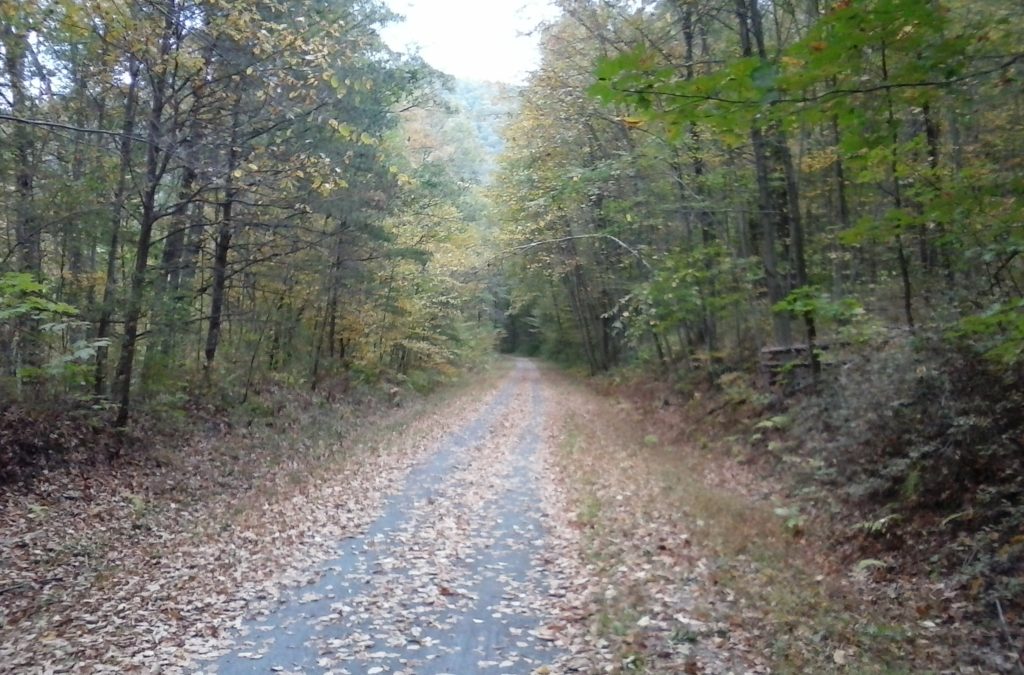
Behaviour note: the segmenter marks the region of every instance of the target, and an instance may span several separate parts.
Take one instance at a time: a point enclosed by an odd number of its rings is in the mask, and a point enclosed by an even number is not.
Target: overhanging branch
[[[109,136],[120,138],[127,138],[140,143],[149,143],[148,139],[135,135],[129,134],[119,131],[85,127],[81,127],[68,124],[44,120],[24,118],[7,114],[0,113],[0,121],[7,121],[25,125],[56,129],[81,133]]]
[[[649,271],[653,272],[653,268],[644,258],[639,251],[625,243],[620,239],[612,235],[604,233],[587,234],[575,235],[552,239],[536,241],[526,244],[514,247],[506,251],[507,253],[524,251],[544,245],[560,243],[573,240],[584,239],[602,238],[610,240],[626,250],[631,254]]]

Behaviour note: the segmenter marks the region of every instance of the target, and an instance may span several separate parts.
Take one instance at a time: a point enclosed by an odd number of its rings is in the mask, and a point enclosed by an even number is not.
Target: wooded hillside
[[[454,165],[452,155],[473,157],[475,136],[437,135],[454,113],[442,98],[446,79],[420,61],[388,51],[375,31],[392,16],[378,5],[364,2],[215,2],[180,0],[3,3],[0,86],[0,392],[6,406],[65,400],[73,407],[111,410],[115,426],[126,426],[137,401],[171,410],[203,392],[231,406],[245,401],[253,388],[271,382],[309,387],[382,377],[430,377],[489,345],[491,327],[477,321],[487,307],[480,280],[462,273],[479,252],[474,197],[480,171]],[[4,453],[18,454],[11,435]]]
[[[778,474],[803,506],[781,509],[796,533],[812,520],[833,520],[834,549],[901,575],[911,569],[969,590],[970,604],[993,619],[1020,596],[1024,402],[1024,213],[1021,202],[1022,88],[1021,17],[1006,3],[921,2],[916,0],[844,0],[838,3],[729,1],[593,2],[565,0],[564,17],[545,32],[543,65],[529,82],[492,190],[502,214],[503,248],[521,253],[506,267],[511,280],[508,348],[581,365],[591,372],[660,372],[666,383],[660,402],[691,422],[690,438]]]
[[[278,479],[326,457],[304,451],[306,421],[331,419],[321,444],[341,452],[344,420],[370,386],[388,407],[502,351],[544,358],[592,376],[589,385],[619,398],[605,406],[580,393],[561,430],[566,481],[605,481],[607,503],[623,500],[617,484],[635,484],[637,521],[653,518],[645,540],[628,523],[606,533],[631,565],[643,566],[663,523],[674,527],[724,495],[737,506],[707,522],[742,542],[719,550],[705,536],[701,574],[715,580],[714,550],[746,588],[768,577],[751,549],[784,533],[786,556],[794,540],[839,588],[854,576],[885,611],[910,610],[951,634],[961,625],[976,629],[963,649],[934,650],[914,634],[857,622],[862,598],[847,599],[850,634],[790,638],[812,621],[753,598],[779,663],[818,664],[847,659],[848,641],[872,664],[875,639],[898,664],[917,655],[1024,672],[1017,637],[1024,620],[1024,78],[1021,7],[997,0],[556,0],[562,17],[541,28],[541,64],[522,86],[460,82],[386,46],[379,31],[396,17],[376,0],[0,0],[0,478],[20,540],[24,577],[0,590],[20,594],[20,621],[50,602],[34,591],[51,583],[28,543],[49,508],[82,517],[92,475],[111,469],[101,500],[145,514],[145,500],[121,489],[129,474],[169,492],[201,473],[187,494],[250,489],[246,462]],[[658,649],[641,639],[647,611],[639,598],[621,597],[630,628],[613,637],[638,654]],[[576,471],[576,446],[600,450],[601,471]],[[586,420],[628,409],[608,439]],[[803,559],[766,586],[778,596],[809,562]],[[602,525],[584,502],[568,529]],[[368,404],[352,417],[384,426],[387,412]],[[767,504],[766,515],[738,527],[738,512]],[[682,506],[664,508],[649,485],[659,485]],[[41,530],[53,541],[68,528],[54,519]],[[664,622],[666,645],[689,641]],[[107,510],[126,538],[136,525]],[[641,474],[616,460],[625,447]],[[38,477],[46,500],[29,500]],[[176,464],[160,453],[181,446]]]

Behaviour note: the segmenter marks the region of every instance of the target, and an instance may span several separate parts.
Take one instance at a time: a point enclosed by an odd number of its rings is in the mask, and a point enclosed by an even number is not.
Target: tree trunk
[[[19,270],[38,276],[41,272],[41,235],[35,215],[34,202],[34,184],[35,176],[33,131],[27,124],[15,124],[11,134],[14,148],[15,172],[15,207],[13,216],[15,240]],[[12,24],[4,26],[1,34],[10,95],[11,115],[28,119],[30,102],[26,69],[29,46],[27,33],[16,29]]]
[[[777,156],[778,152],[772,153],[765,130],[755,121],[751,129],[751,142],[753,150],[760,216],[755,219],[758,225],[762,263],[765,275],[769,301],[772,306],[784,299],[788,292],[787,284],[779,269],[777,249],[778,236],[789,231],[789,198],[785,184],[780,186],[775,178],[780,167],[772,165],[772,154]],[[763,61],[766,57],[759,9],[755,0],[736,0],[736,12],[739,23],[742,56],[749,58],[756,53]],[[789,317],[784,313],[772,311],[774,341],[778,346],[787,346],[793,343]],[[786,142],[780,130],[768,129],[775,145]]]
[[[208,378],[218,348],[223,321],[228,259],[234,230],[233,209],[237,194],[237,188],[234,181],[234,173],[238,167],[240,151],[238,147],[241,100],[241,94],[237,93],[232,115],[232,122],[225,179],[224,200],[222,207],[222,217],[215,246],[211,292],[211,303],[208,329],[204,353],[205,359],[204,369]]]
[[[41,278],[41,235],[35,213],[34,196],[35,167],[33,130],[27,124],[15,124],[11,134],[14,152],[15,199],[13,213],[9,219],[13,221],[17,271],[29,273],[37,278]],[[29,48],[28,35],[11,25],[0,28],[0,38],[2,42],[10,96],[11,113],[16,117],[28,118],[30,101],[27,89],[29,85],[26,73],[25,64]],[[15,322],[11,363],[16,379],[19,397],[22,391],[21,367],[38,368],[43,362],[42,343],[39,338],[38,321],[27,315],[18,318]]]
[[[142,316],[144,296],[153,229],[158,216],[156,204],[158,192],[166,169],[165,151],[162,147],[164,140],[164,113],[167,101],[168,73],[164,67],[168,62],[178,21],[178,8],[175,0],[169,0],[162,9],[166,12],[160,43],[159,56],[150,78],[152,83],[152,97],[148,123],[147,142],[146,176],[142,199],[142,213],[125,319],[120,356],[115,376],[114,388],[118,399],[118,410],[114,426],[126,427],[130,414],[132,374],[139,336],[139,324]]]
[[[922,108],[928,152],[928,163],[931,174],[930,178],[934,185],[937,192],[939,188],[940,174],[940,128],[930,104],[925,104]],[[948,242],[945,241],[947,229],[944,222],[940,219],[935,223],[937,242],[932,242],[931,257],[941,264],[947,290],[954,290],[956,282],[955,272],[951,259]]]
[[[97,326],[96,337],[101,342],[109,339],[113,312],[114,296],[117,285],[117,262],[120,246],[120,235],[128,189],[128,179],[131,166],[132,136],[135,130],[138,83],[140,68],[139,62],[133,58],[129,62],[129,88],[125,99],[121,132],[118,176],[111,206],[110,233],[106,263],[106,273],[103,293]],[[97,348],[94,376],[94,391],[97,396],[101,396],[105,393],[106,363],[109,350],[108,346],[101,346]]]
[[[887,108],[887,122],[890,132],[891,150],[890,169],[892,184],[893,204],[897,210],[903,210],[904,204],[897,158],[898,154],[899,132],[898,123],[895,116],[891,89],[885,91]],[[912,332],[915,328],[910,271],[910,262],[904,246],[902,234],[897,230],[895,240],[897,257],[902,285],[904,315],[907,326]],[[889,77],[886,46],[883,42],[881,50],[881,57],[883,82],[888,82]]]

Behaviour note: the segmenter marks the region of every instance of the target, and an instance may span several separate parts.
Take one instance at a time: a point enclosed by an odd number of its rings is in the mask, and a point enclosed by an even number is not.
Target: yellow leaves
[[[343,140],[351,140],[353,137],[355,132],[351,127],[346,124],[340,123],[335,119],[332,118],[327,121],[327,125],[339,135]]]
[[[797,69],[801,68],[806,64],[803,60],[790,56],[782,56],[780,60],[785,67],[792,69]]]
[[[347,189],[349,186],[348,182],[340,178],[324,179],[318,177],[313,179],[312,184],[312,189],[319,194],[324,196],[328,196],[339,190]]]
[[[18,14],[18,7],[16,3],[9,3],[5,2],[0,4],[0,18],[4,19],[12,25]]]
[[[326,121],[327,126],[331,129],[342,139],[348,141],[355,141],[364,145],[377,145],[379,141],[366,132],[359,132],[357,137],[357,131],[353,127],[334,118],[331,118]]]
[[[914,23],[903,26],[897,36],[897,40],[902,40],[909,36],[915,29],[916,25]]]
[[[624,116],[619,118],[619,121],[626,127],[634,129],[643,127],[645,123],[645,120],[635,117]]]
[[[817,151],[807,153],[802,159],[801,164],[801,170],[810,173],[822,170],[833,165],[837,159],[837,150],[833,147],[828,147]]]

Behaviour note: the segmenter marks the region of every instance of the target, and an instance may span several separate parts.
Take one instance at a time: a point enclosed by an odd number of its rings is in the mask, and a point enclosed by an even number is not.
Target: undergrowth
[[[622,447],[645,448],[645,471],[662,481],[658,502],[694,522],[694,535],[715,559],[714,583],[735,594],[766,629],[761,636],[776,670],[786,672],[918,672],[955,666],[963,672],[1018,672],[1021,626],[1022,511],[1024,388],[1020,373],[1001,371],[941,343],[918,338],[894,340],[835,355],[816,386],[785,394],[765,388],[757,375],[734,371],[716,377],[712,386],[700,371],[670,385],[641,379],[597,382],[606,395],[626,399],[643,413],[643,433],[633,424],[617,433]]]
[[[782,401],[780,410],[763,412],[748,438],[749,453],[788,481],[793,493],[830,516],[833,544],[850,559],[881,559],[886,564],[873,566],[878,581],[896,582],[908,576],[941,581],[959,594],[955,602],[945,601],[950,622],[968,615],[1010,624],[1017,631],[1023,628],[1024,592],[1019,574],[1024,560],[1024,372],[1005,370],[936,341],[896,340],[864,352],[846,354],[842,366],[826,372],[816,391]],[[785,425],[771,423],[781,418]]]
[[[927,638],[881,610],[862,607],[856,593],[783,524],[771,502],[752,496],[743,489],[741,477],[728,475],[711,451],[671,441],[674,432],[649,415],[642,422],[618,425],[577,418],[563,450],[569,461],[592,467],[577,494],[578,517],[586,528],[584,539],[592,563],[606,576],[625,566],[637,567],[635,559],[680,548],[692,568],[706,570],[706,577],[697,581],[691,613],[709,626],[724,618],[725,627],[692,629],[682,624],[673,639],[693,644],[695,659],[702,646],[730,637],[753,645],[774,672],[831,672],[839,661],[854,672],[910,672],[922,656],[911,646],[916,638]],[[650,611],[652,593],[641,585],[623,586],[614,598],[603,603],[594,628],[619,646],[620,672],[663,672],[650,652],[656,646],[638,641],[635,630],[637,619]],[[661,540],[644,534],[670,530],[677,525],[689,532],[682,541]],[[644,523],[627,534],[621,520]],[[652,446],[648,439],[656,434],[668,441]],[[616,476],[607,471],[617,464],[624,469]],[[615,420],[615,415],[601,415],[602,420]]]
[[[272,458],[276,467],[281,452],[271,451],[278,442],[290,443],[286,431],[300,429],[336,439],[348,433],[355,421],[372,414],[417,404],[426,396],[445,391],[469,377],[486,377],[496,362],[477,358],[468,370],[444,374],[415,372],[408,377],[367,381],[348,375],[321,379],[313,390],[307,384],[269,377],[247,386],[244,395],[229,394],[224,383],[198,378],[186,393],[154,395],[139,401],[130,425],[122,429],[113,426],[114,406],[104,399],[86,396],[0,402],[0,485],[29,490],[36,479],[51,474],[67,473],[81,475],[84,480],[122,464],[152,466],[162,469],[179,463],[206,439],[226,437],[248,439],[262,449],[259,463]],[[228,452],[225,462],[233,465],[232,472],[253,470],[255,466]],[[317,449],[303,448],[308,453]]]

